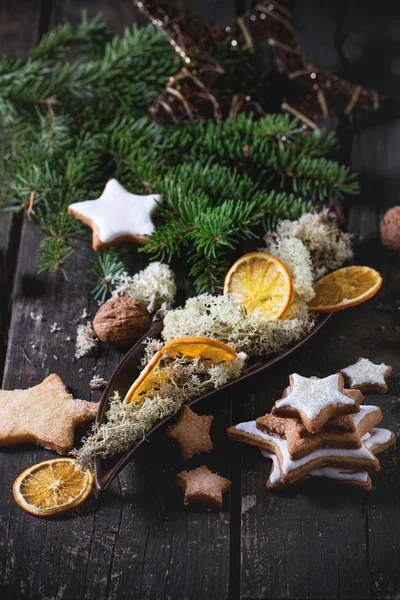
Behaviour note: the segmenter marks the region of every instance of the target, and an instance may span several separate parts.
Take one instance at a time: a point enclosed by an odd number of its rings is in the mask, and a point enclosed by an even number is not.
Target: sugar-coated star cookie
[[[187,405],[183,405],[176,423],[169,427],[166,433],[172,439],[179,444],[182,461],[186,462],[196,454],[203,452],[212,452],[213,446],[209,433],[210,428],[213,420],[213,416],[200,416],[193,412]]]
[[[300,418],[308,431],[315,433],[319,431],[330,418],[359,412],[359,405],[356,400],[343,393],[344,380],[341,374],[334,374],[322,379],[307,378],[294,373],[290,378],[290,394],[276,402],[271,413],[279,417]]]
[[[93,421],[96,416],[98,403],[76,400],[69,393],[58,375],[52,374],[45,379],[40,384],[28,389],[10,391],[0,390],[0,446],[5,446],[31,442],[53,450],[63,455],[67,454],[73,447],[75,427],[82,425],[89,421]]]
[[[384,393],[387,392],[387,387],[386,380],[390,375],[392,371],[392,367],[383,363],[379,364],[374,363],[368,359],[360,357],[356,363],[340,371],[344,377],[346,382],[352,388],[358,389],[362,391],[375,391]]]
[[[93,229],[92,243],[93,249],[97,251],[120,242],[131,241],[142,244],[148,241],[147,236],[155,230],[151,217],[161,199],[159,194],[142,195],[131,194],[115,179],[110,179],[106,185],[99,199],[85,201],[72,204],[68,207],[69,214]]]
[[[204,465],[193,470],[180,472],[176,477],[176,483],[185,491],[184,504],[193,503],[200,503],[205,504],[214,508],[221,509],[223,500],[222,495],[231,488],[231,481],[225,478],[213,473]]]

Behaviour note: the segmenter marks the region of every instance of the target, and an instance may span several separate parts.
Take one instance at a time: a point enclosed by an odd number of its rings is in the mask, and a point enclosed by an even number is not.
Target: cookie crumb
[[[94,375],[89,383],[90,388],[94,390],[99,390],[104,389],[107,385],[108,382],[103,378],[99,376],[95,375]]]
[[[39,314],[34,312],[30,312],[30,318],[35,321],[44,321],[43,316],[40,312]]]

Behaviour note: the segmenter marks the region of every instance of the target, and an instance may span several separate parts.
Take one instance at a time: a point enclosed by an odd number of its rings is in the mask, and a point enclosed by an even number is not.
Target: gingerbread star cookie
[[[290,378],[290,394],[276,402],[271,413],[279,417],[300,418],[308,431],[315,433],[319,431],[329,419],[342,415],[357,413],[360,409],[357,401],[343,393],[344,383],[343,375],[335,374],[322,379],[315,379],[303,377],[294,373]]]
[[[68,213],[93,229],[92,243],[93,249],[97,251],[120,242],[131,241],[142,244],[148,241],[147,236],[154,231],[154,225],[151,219],[152,214],[161,200],[161,196],[157,194],[143,195],[130,194],[116,179],[110,179],[106,185],[101,195],[98,199],[71,204],[68,208]]]
[[[257,428],[266,433],[286,439],[291,459],[299,459],[319,448],[360,448],[362,444],[361,437],[373,427],[379,424],[383,418],[379,406],[362,406],[359,413],[329,420],[319,432],[315,433],[308,432],[301,421],[294,419],[280,418],[267,414],[256,419]],[[353,429],[340,427],[341,419],[351,419],[353,423]]]
[[[225,478],[213,473],[204,465],[193,470],[180,472],[176,477],[176,483],[185,491],[184,504],[193,503],[202,503],[217,509],[221,509],[223,500],[222,495],[231,488],[231,481]]]
[[[73,399],[58,375],[52,374],[41,383],[29,389],[9,391],[0,390],[0,446],[5,446],[31,442],[65,455],[72,449],[73,445],[75,427],[95,419],[97,412],[97,403]]]
[[[167,431],[167,435],[179,444],[182,461],[186,462],[196,454],[203,452],[212,452],[213,446],[209,433],[210,428],[213,420],[213,416],[200,416],[193,412],[187,405],[183,405],[176,423],[169,427]]]
[[[364,471],[352,471],[328,466],[318,468],[311,471],[304,477],[292,483],[301,483],[306,480],[315,477],[324,478],[338,481],[339,483],[346,484],[362,488],[366,491],[370,491],[372,487],[371,479],[368,473]],[[279,461],[277,457],[274,453],[265,450],[261,450],[261,454],[266,458],[272,460],[272,465],[270,475],[266,486],[271,489],[282,489],[286,488],[288,484],[283,483],[281,476]]]
[[[379,364],[374,363],[368,359],[360,357],[356,363],[348,367],[341,370],[341,373],[344,377],[346,382],[351,388],[363,391],[375,391],[384,393],[387,392],[387,387],[386,380],[390,375],[392,371],[392,367],[383,363]]]
[[[258,447],[276,454],[280,467],[282,482],[286,483],[293,482],[307,475],[316,468],[328,466],[357,472],[359,471],[374,472],[379,470],[379,462],[364,444],[359,448],[318,448],[299,459],[292,459],[289,450],[287,440],[276,435],[271,435],[260,430],[257,426],[256,421],[242,422],[226,431],[231,439]]]

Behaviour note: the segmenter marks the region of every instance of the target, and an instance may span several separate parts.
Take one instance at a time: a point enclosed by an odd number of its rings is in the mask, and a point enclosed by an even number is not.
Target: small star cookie
[[[66,455],[73,447],[75,427],[82,425],[96,417],[98,404],[80,400],[75,400],[68,392],[59,375],[51,374],[41,383],[29,389],[9,391],[0,390],[0,446],[6,446],[31,442],[57,452],[62,455]]]
[[[340,371],[343,376],[350,387],[354,389],[358,389],[362,391],[375,391],[384,393],[387,392],[387,387],[386,380],[390,375],[392,371],[392,367],[383,363],[379,364],[374,363],[368,359],[360,357],[356,363]]]
[[[213,420],[213,416],[200,416],[193,412],[187,405],[183,405],[176,423],[169,427],[167,431],[167,435],[179,444],[182,461],[186,462],[196,454],[203,452],[212,452],[213,446],[209,433],[210,428]]]
[[[294,373],[290,378],[290,394],[276,402],[272,410],[272,414],[279,417],[300,418],[308,431],[315,433],[319,431],[329,419],[342,415],[357,413],[360,409],[357,402],[343,393],[344,380],[341,374],[334,374],[322,379],[315,379],[303,377]]]
[[[222,494],[229,490],[231,486],[231,481],[211,472],[205,465],[203,465],[193,470],[180,472],[176,477],[176,483],[185,491],[184,504],[193,503],[202,503],[218,509],[222,509]]]
[[[154,225],[151,219],[152,214],[161,200],[161,196],[157,194],[143,195],[130,194],[116,179],[110,179],[106,185],[99,199],[85,201],[72,204],[68,207],[69,214],[93,229],[92,244],[93,249],[97,251],[120,242],[131,241],[142,244],[148,241],[147,236],[154,232]]]

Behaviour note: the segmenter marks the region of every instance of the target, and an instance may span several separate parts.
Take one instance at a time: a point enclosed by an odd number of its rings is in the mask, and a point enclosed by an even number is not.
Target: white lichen
[[[299,300],[307,303],[314,297],[313,282],[314,281],[313,270],[310,254],[303,242],[295,237],[291,238],[282,237],[275,233],[269,233],[265,236],[266,246],[265,251],[279,258],[286,266],[292,278],[295,297]]]
[[[154,312],[159,309],[169,310],[173,304],[176,293],[176,286],[174,276],[171,268],[167,265],[159,262],[155,262],[150,264],[147,268],[132,276],[125,271],[114,277],[111,281],[112,290],[112,295],[111,299],[122,296],[137,299],[146,303],[149,312]]]
[[[283,220],[277,226],[275,235],[281,238],[291,239],[295,238],[302,241],[310,253],[313,269],[314,280],[318,279],[328,272],[335,270],[353,257],[352,246],[352,235],[342,232],[339,228],[335,215],[326,210],[319,213],[311,214],[306,214],[296,221]],[[267,244],[269,237],[267,233]]]
[[[75,357],[79,359],[88,354],[92,350],[97,348],[98,344],[98,340],[95,333],[91,322],[89,322],[85,325],[81,324],[77,326],[76,340]]]
[[[160,366],[157,383],[157,389],[148,390],[142,405],[134,402],[125,405],[117,391],[111,398],[109,408],[106,414],[106,421],[98,427],[93,429],[93,433],[83,440],[83,445],[81,449],[72,451],[82,466],[91,466],[95,456],[107,457],[128,450],[136,443],[158,422],[168,416],[177,412],[184,403],[214,388],[219,387],[234,377],[238,377],[244,365],[245,355],[239,355],[236,359],[214,366],[209,367],[206,362],[199,359],[189,361],[183,357],[175,358],[166,358],[165,363]]]
[[[147,338],[144,343],[145,347],[143,358],[142,356],[141,361],[142,366],[144,366],[150,362],[150,361],[157,352],[162,349],[163,345],[162,341],[158,339]]]
[[[292,318],[283,318],[277,321],[273,322],[254,316],[249,316],[226,296],[213,296],[206,293],[200,296],[188,299],[184,308],[176,309],[168,312],[164,320],[163,339],[167,341],[181,337],[205,337],[218,340],[230,345],[238,352],[244,352],[250,356],[259,355],[270,356],[278,353],[306,335],[313,325],[312,318],[304,306],[299,306]]]

